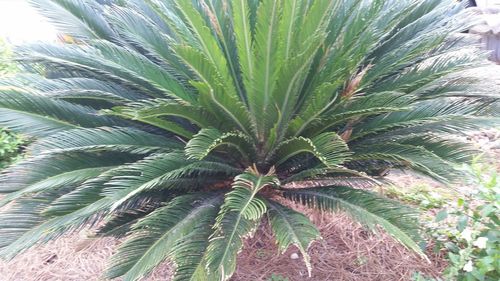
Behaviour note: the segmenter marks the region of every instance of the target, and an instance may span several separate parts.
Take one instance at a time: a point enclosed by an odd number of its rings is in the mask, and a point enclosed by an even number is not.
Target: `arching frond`
[[[174,152],[168,153],[156,154],[115,171],[116,175],[107,183],[107,186],[102,193],[114,201],[113,208],[117,208],[124,203],[142,192],[154,189],[180,189],[191,190],[207,184],[211,184],[236,174],[241,170],[222,163],[206,161],[192,161],[185,158],[182,152]]]
[[[280,164],[292,157],[300,153],[306,152],[312,154],[328,167],[332,167],[336,165],[341,164],[349,158],[350,153],[346,144],[337,134],[332,132],[333,133],[323,133],[311,139],[302,137],[292,138],[282,143],[277,149],[275,157],[279,161],[276,163]]]
[[[182,149],[182,145],[178,142],[172,140],[159,135],[149,133],[135,129],[119,127],[101,127],[90,129],[80,129],[68,130],[39,140],[35,142],[27,148],[28,153],[36,154],[43,153],[58,153],[74,151],[102,151],[100,150],[125,152],[137,154],[145,154],[153,152],[164,152],[174,150]]]
[[[241,155],[246,160],[254,159],[255,151],[250,137],[240,132],[233,132],[223,133],[218,130],[213,128],[209,129],[201,129],[187,144],[185,150],[186,154],[189,158],[201,160],[207,156],[219,146],[228,146],[231,148],[235,148]]]
[[[160,99],[155,99],[155,100],[139,103],[128,104],[122,107],[115,107],[111,110],[116,114],[125,113],[129,116],[134,116],[134,119],[151,118],[170,116],[180,117],[186,119],[200,127],[218,127],[217,120],[212,114],[201,107],[197,107],[178,103],[170,100]]]
[[[102,16],[102,8],[93,2],[82,0],[30,0],[30,3],[36,7],[42,14],[47,16],[62,32],[80,39],[101,38],[111,40],[115,39],[115,34],[109,25]]]
[[[373,159],[394,161],[403,167],[408,166],[415,170],[427,175],[437,180],[445,182],[452,181],[463,178],[464,173],[458,169],[454,167],[452,163],[446,161],[430,151],[422,147],[411,144],[388,143],[381,145],[372,145],[369,147],[364,147],[354,148],[355,153],[352,158],[355,160],[375,160]]]
[[[256,228],[262,216],[267,210],[265,202],[255,196],[263,188],[267,186],[275,186],[279,184],[275,175],[270,173],[266,175],[259,175],[255,169],[250,169],[234,178],[233,186],[233,190],[225,195],[225,199],[218,216],[214,227],[215,231],[211,236],[206,255],[208,274],[215,279],[226,280],[232,275],[236,268],[236,256],[240,252],[243,245],[243,239],[249,236]]]
[[[2,91],[0,98],[0,125],[1,125],[13,131],[39,137],[50,135],[56,132],[81,127],[110,126],[115,125],[115,121],[109,118],[96,115],[96,111],[88,107],[77,105],[64,101],[51,99],[42,95],[30,94],[23,91],[13,90]]]
[[[293,245],[298,248],[302,255],[310,276],[312,268],[309,255],[307,251],[312,242],[320,237],[320,233],[307,217],[302,214],[273,201],[267,201],[266,203],[269,209],[268,213],[271,227],[278,245],[279,249],[283,252],[287,250],[289,246]]]
[[[132,228],[130,237],[119,248],[116,253],[111,259],[105,277],[112,278],[123,276],[123,280],[139,280],[167,258],[173,260],[176,266],[176,280],[203,280],[194,277],[198,270],[204,270],[202,259],[207,247],[207,240],[222,200],[222,194],[191,194],[177,197],[163,207],[159,208],[136,223]]]
[[[340,186],[336,187],[326,187],[288,190],[283,193],[285,197],[313,208],[317,208],[324,211],[344,211],[355,220],[361,223],[371,229],[376,231],[376,226],[380,227],[404,245],[423,256],[425,255],[417,243],[421,242],[420,229],[418,222],[418,213],[414,210],[392,200],[388,199],[367,191]]]

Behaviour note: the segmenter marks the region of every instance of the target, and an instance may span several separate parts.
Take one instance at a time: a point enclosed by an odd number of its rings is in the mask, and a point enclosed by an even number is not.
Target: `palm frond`
[[[214,127],[216,128],[221,126],[216,116],[215,116],[208,111],[201,107],[189,105],[181,104],[171,100],[159,99],[155,99],[147,102],[136,102],[112,108],[112,110],[108,114],[121,116],[135,120],[144,120],[150,118],[154,118],[169,117],[173,116],[183,118],[187,120],[201,128]]]
[[[275,186],[279,184],[277,178],[271,173],[264,175],[259,175],[255,169],[250,169],[234,178],[233,186],[233,190],[225,195],[225,199],[215,223],[214,227],[215,231],[211,236],[206,255],[207,267],[209,276],[215,279],[226,280],[232,275],[236,268],[236,256],[240,252],[243,245],[243,239],[249,236],[256,228],[260,219],[267,210],[265,202],[255,196],[263,188],[267,186]]]
[[[254,159],[255,151],[250,137],[240,132],[233,132],[223,133],[213,128],[207,128],[199,131],[186,145],[185,151],[188,158],[201,160],[206,157],[219,146],[229,146],[236,149],[240,153],[242,157],[248,160]]]
[[[271,227],[279,248],[281,252],[285,252],[291,245],[295,245],[298,248],[302,255],[310,277],[312,268],[309,255],[307,251],[312,242],[320,237],[320,233],[308,218],[302,214],[273,201],[265,201],[269,209],[268,213]]]
[[[212,184],[236,174],[241,170],[220,162],[200,161],[193,161],[186,159],[182,152],[172,152],[170,153],[161,153],[153,155],[130,165],[121,167],[120,169],[115,171],[116,175],[107,183],[102,193],[114,201],[113,210],[142,192],[154,189],[179,189],[192,190],[208,184]]]
[[[0,99],[0,110],[2,113],[0,119],[0,124],[5,127],[13,131],[39,137],[50,135],[56,132],[82,127],[112,126],[118,123],[113,119],[97,115],[95,110],[91,108],[74,104],[64,101],[51,99],[45,96],[27,93],[23,91],[15,90],[9,90],[1,92]]]
[[[286,190],[283,195],[287,198],[296,201],[313,208],[317,208],[324,211],[344,211],[355,220],[361,223],[372,230],[376,230],[376,226],[379,226],[396,239],[407,247],[425,257],[425,255],[417,243],[421,241],[419,224],[418,223],[418,214],[415,210],[400,204],[395,201],[379,196],[371,192],[347,187],[332,187],[313,188],[290,190]]]
[[[306,152],[312,154],[324,164],[329,167],[335,166],[344,162],[349,158],[349,150],[345,142],[335,133],[323,133],[311,139],[302,137],[292,138],[282,143],[277,149],[275,157],[280,160],[276,163],[280,164],[283,163],[292,157],[300,153]]]
[[[207,247],[207,240],[211,232],[211,225],[215,222],[215,218],[222,200],[222,194],[212,194],[197,193],[177,197],[163,207],[159,208],[133,225],[130,237],[120,246],[115,255],[111,258],[109,266],[105,275],[108,279],[123,276],[123,280],[139,280],[167,258],[172,259],[176,266],[176,280],[203,280],[194,277],[198,270],[204,270],[202,259]]]
[[[111,40],[116,38],[114,32],[102,16],[102,8],[93,1],[81,0],[30,0],[30,4],[37,8],[41,13],[45,15],[58,27],[60,31],[79,39],[100,38]]]
[[[173,140],[159,135],[149,133],[135,129],[119,127],[98,127],[100,128],[67,130],[36,141],[27,148],[27,152],[35,155],[42,153],[60,153],[74,151],[103,151],[101,150],[112,151],[125,152],[137,154],[146,154],[154,152],[164,152],[174,150],[182,149],[182,144]]]

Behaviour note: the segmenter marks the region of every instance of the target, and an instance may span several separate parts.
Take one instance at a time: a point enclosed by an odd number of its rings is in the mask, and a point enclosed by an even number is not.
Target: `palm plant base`
[[[344,212],[370,230],[381,229],[424,258],[417,211],[368,190],[382,183],[385,170],[393,168],[411,169],[443,182],[462,180],[466,175],[457,165],[469,162],[478,151],[457,136],[468,130],[499,124],[500,94],[465,76],[463,71],[485,63],[485,56],[460,32],[473,24],[469,13],[454,0],[338,0],[249,0],[128,0],[109,5],[90,0],[34,0],[30,1],[73,40],[55,44],[38,43],[18,48],[15,53],[25,72],[13,77],[0,80],[0,125],[33,139],[26,149],[27,158],[4,171],[0,180],[1,205],[12,204],[8,211],[0,214],[0,256],[9,259],[38,243],[46,242],[87,225],[100,226],[97,235],[127,237],[110,260],[104,277],[138,281],[166,259],[175,263],[175,280],[227,280],[234,274],[245,239],[252,236],[261,224],[269,224],[280,253],[295,245],[310,276],[313,270],[308,249],[321,234],[307,216],[280,203],[286,200],[328,213]]]

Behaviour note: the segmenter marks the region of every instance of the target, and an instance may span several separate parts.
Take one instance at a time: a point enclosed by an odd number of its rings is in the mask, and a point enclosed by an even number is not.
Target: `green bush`
[[[427,231],[439,242],[437,248],[447,248],[449,265],[444,274],[445,280],[478,280],[493,281],[500,280],[500,183],[496,174],[490,170],[485,170],[479,165],[475,165],[473,169],[477,179],[477,189],[459,198],[455,202],[439,212],[435,218],[435,222]]]
[[[449,194],[442,194],[441,190],[437,191],[432,187],[425,184],[419,184],[421,185],[414,186],[407,190],[399,188],[400,187],[390,185],[383,188],[383,191],[386,196],[400,200],[409,204],[417,206],[419,209],[426,210],[442,207],[446,202],[449,198]]]
[[[0,169],[2,169],[14,162],[20,159],[20,147],[23,143],[21,139],[17,136],[4,130],[0,130]]]
[[[0,125],[36,139],[26,149],[28,157],[7,169],[0,180],[1,204],[13,203],[7,212],[0,214],[0,254],[7,259],[32,246],[86,226],[98,227],[96,235],[127,236],[112,258],[104,277],[139,280],[167,258],[176,264],[175,280],[227,280],[233,275],[243,243],[263,223],[269,224],[280,251],[296,246],[308,271],[312,270],[308,248],[321,234],[308,217],[290,208],[289,201],[326,212],[344,211],[369,229],[383,229],[408,248],[424,256],[420,247],[421,231],[416,210],[367,190],[380,183],[380,177],[390,168],[411,169],[443,182],[461,181],[466,175],[455,164],[469,162],[478,151],[458,134],[500,122],[493,110],[499,104],[499,96],[463,72],[484,64],[484,55],[460,32],[472,24],[470,14],[454,0],[314,0],[208,0],[204,1],[144,0],[123,1],[124,6],[103,6],[89,0],[38,0],[32,2],[75,42],[71,43],[36,43],[16,49],[16,57],[29,72],[0,82],[9,87],[0,94]],[[45,68],[51,77],[42,77]]]
[[[2,169],[14,162],[20,158],[20,147],[22,143],[20,137],[7,131],[0,128],[0,169]],[[12,60],[12,54],[11,49],[0,37],[0,78],[10,76],[19,71],[15,64]],[[0,91],[2,86],[0,83]]]
[[[0,38],[0,77],[6,76],[14,73],[19,70],[18,69],[16,65],[12,60],[12,52],[10,46]]]

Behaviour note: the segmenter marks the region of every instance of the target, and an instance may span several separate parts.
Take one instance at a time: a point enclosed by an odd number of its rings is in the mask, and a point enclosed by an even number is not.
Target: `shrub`
[[[460,31],[469,27],[470,17],[455,1],[430,0],[420,1],[403,0],[347,1],[314,0],[188,1],[130,0],[119,6],[99,5],[89,0],[39,0],[32,2],[74,40],[72,44],[34,44],[16,49],[17,58],[30,73],[0,82],[10,87],[0,97],[0,124],[37,139],[27,147],[28,158],[8,168],[1,178],[2,204],[13,203],[0,217],[0,252],[6,259],[33,245],[86,226],[98,226],[97,235],[128,236],[112,258],[105,277],[138,280],[167,258],[176,264],[175,280],[226,280],[233,274],[244,240],[262,223],[269,223],[281,252],[293,245],[298,248],[310,273],[311,269],[308,246],[321,235],[306,216],[286,206],[288,200],[327,212],[344,211],[370,229],[382,228],[410,249],[424,255],[419,247],[420,229],[415,210],[367,190],[389,168],[408,168],[445,182],[462,179],[464,175],[454,164],[468,161],[477,152],[457,136],[465,131],[499,122],[494,118],[498,97],[462,72],[483,63],[484,58]],[[50,70],[52,79],[42,77],[43,69]]]
[[[438,247],[447,249],[449,265],[444,274],[445,280],[482,280],[491,281],[500,279],[500,185],[496,173],[484,168],[480,165],[475,165],[473,169],[477,179],[478,189],[460,197],[438,213],[432,225],[428,228],[428,232],[438,241]]]
[[[0,169],[4,168],[13,162],[14,162],[20,158],[19,150],[22,143],[21,138],[8,132],[4,130],[0,130]]]
[[[0,37],[0,77],[4,76],[9,75],[16,72],[18,70],[16,66],[12,61],[12,53],[10,48]]]
[[[19,158],[19,148],[22,142],[20,137],[0,128],[0,169],[4,168],[4,167],[13,162]],[[18,70],[16,66],[12,61],[12,55],[10,47],[0,38],[0,78],[12,75]]]

